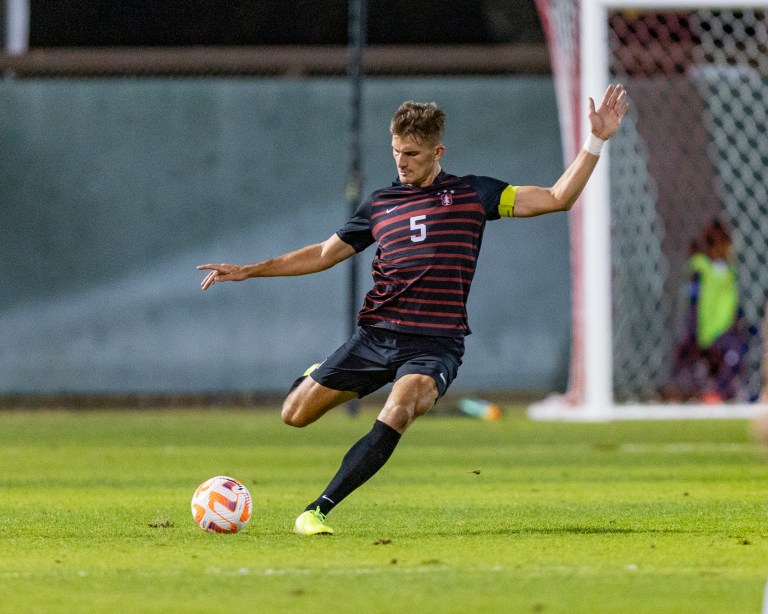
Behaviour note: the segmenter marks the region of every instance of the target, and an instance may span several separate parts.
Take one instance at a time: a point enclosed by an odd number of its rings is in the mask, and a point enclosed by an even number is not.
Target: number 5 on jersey
[[[425,240],[427,232],[426,229],[426,224],[423,223],[427,216],[425,215],[418,215],[410,218],[410,228],[413,233],[410,238],[412,242],[420,242]]]

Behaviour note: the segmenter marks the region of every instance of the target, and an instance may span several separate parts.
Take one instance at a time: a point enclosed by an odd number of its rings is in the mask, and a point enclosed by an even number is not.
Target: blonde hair
[[[442,144],[446,114],[435,102],[419,103],[412,101],[407,101],[402,103],[393,115],[390,125],[390,132],[394,135],[402,138],[409,137],[418,142],[432,146]]]

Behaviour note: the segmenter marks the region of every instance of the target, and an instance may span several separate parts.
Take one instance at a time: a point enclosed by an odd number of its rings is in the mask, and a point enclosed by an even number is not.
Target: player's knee
[[[387,424],[402,434],[417,417],[416,413],[412,408],[401,406],[391,406],[385,405],[378,417],[379,420]]]
[[[307,426],[311,421],[304,418],[300,402],[296,400],[294,395],[290,395],[284,402],[281,411],[281,418],[284,423],[290,426],[301,428]]]
[[[432,405],[430,404],[416,402],[413,400],[393,399],[389,399],[380,412],[379,419],[383,421],[402,433],[418,418],[426,414]]]

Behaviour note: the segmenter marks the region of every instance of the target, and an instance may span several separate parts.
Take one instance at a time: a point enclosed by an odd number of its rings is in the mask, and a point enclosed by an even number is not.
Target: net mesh
[[[761,384],[759,322],[764,318],[768,296],[768,198],[765,181],[768,174],[768,19],[764,10],[694,10],[657,12],[625,9],[608,12],[610,80],[624,82],[630,97],[630,111],[612,141],[610,169],[613,329],[613,386],[615,401],[661,401],[689,303],[685,290],[684,265],[704,227],[715,217],[731,229],[746,342],[744,361],[732,400],[749,402],[757,396]],[[574,28],[579,12],[578,0],[539,3],[551,48],[556,48],[568,27],[554,24],[565,19]],[[576,90],[578,53],[570,53],[552,66],[573,89],[562,111],[573,115],[575,107],[570,96]],[[707,373],[693,373],[699,385],[706,386]]]

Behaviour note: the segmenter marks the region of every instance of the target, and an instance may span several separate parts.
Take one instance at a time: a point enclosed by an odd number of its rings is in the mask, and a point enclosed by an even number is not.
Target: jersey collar
[[[392,186],[395,187],[407,187],[413,189],[419,189],[430,190],[441,183],[446,179],[447,175],[445,171],[441,169],[431,185],[423,187],[419,186],[412,186],[409,184],[404,184],[397,178],[393,181]]]

